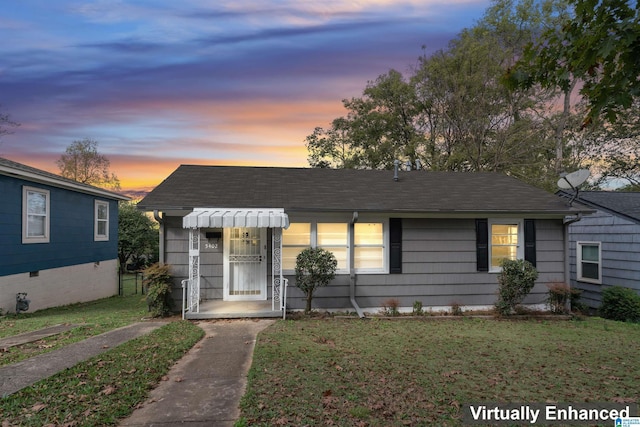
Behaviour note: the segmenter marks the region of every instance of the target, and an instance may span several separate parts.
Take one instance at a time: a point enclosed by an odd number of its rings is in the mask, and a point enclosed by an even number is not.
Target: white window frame
[[[348,274],[350,270],[350,249],[351,245],[349,233],[349,223],[341,221],[321,221],[314,221],[312,224],[312,247],[317,248],[322,248],[331,251],[332,248],[336,248],[345,249],[346,256],[345,263],[345,268],[336,268],[336,274]],[[333,244],[320,246],[318,242],[318,224],[339,224],[345,226],[346,235],[346,239],[344,245]]]
[[[110,220],[109,215],[109,202],[101,200],[94,200],[94,241],[109,241],[109,224]],[[99,218],[99,210],[100,206],[105,206],[107,215],[106,219],[102,218]],[[105,223],[105,234],[99,234],[99,225],[102,221]]]
[[[43,243],[50,243],[50,191],[39,188],[27,186],[23,186],[22,220],[22,244]],[[44,234],[39,236],[29,236],[29,231],[28,220],[30,215],[28,211],[28,197],[29,193],[38,193],[45,196],[45,214],[40,216],[45,217],[44,230]]]
[[[518,229],[518,241],[516,247],[516,259],[520,260],[524,259],[524,219],[502,218],[497,219],[488,219],[488,235],[489,257],[489,272],[498,273],[502,271],[501,267],[492,265],[493,252],[492,225],[516,225]]]
[[[351,266],[350,263],[350,252],[355,243],[351,241],[351,237],[349,231],[349,223],[344,221],[336,221],[320,219],[316,220],[306,220],[294,221],[294,223],[306,223],[310,224],[310,247],[314,248],[318,248],[318,224],[337,223],[342,224],[346,224],[347,228],[347,242],[346,246],[347,252],[346,267],[342,269],[337,269],[335,274],[349,274]],[[374,269],[366,268],[354,269],[354,272],[360,274],[387,274],[389,270],[389,247],[388,242],[389,224],[388,220],[372,219],[361,222],[366,223],[381,223],[383,228],[383,240],[382,244],[383,254],[383,267]],[[283,273],[288,275],[295,274],[295,269],[284,269]],[[288,245],[291,247],[303,247],[299,245]],[[363,247],[369,246],[367,245],[360,245]],[[331,245],[324,248],[331,248]]]
[[[282,242],[283,249],[282,254],[284,257],[284,248],[294,248],[298,250],[298,253],[305,249],[310,247],[314,247],[313,244],[313,237],[314,233],[313,232],[314,224],[310,221],[301,221],[294,224],[309,224],[309,245],[297,244],[292,244],[288,245],[284,243],[284,233],[286,233],[286,230],[283,230],[283,244]],[[283,267],[283,272],[286,272],[290,274],[294,274],[296,270]],[[292,228],[290,226],[287,230]]]
[[[576,245],[576,277],[577,281],[592,283],[597,284],[602,284],[602,261],[601,242],[591,241],[578,241]],[[597,246],[598,250],[598,259],[597,263],[598,267],[598,278],[596,279],[591,278],[587,277],[583,277],[583,272],[582,266],[583,262],[594,263],[593,261],[584,261],[582,258],[582,250],[583,246]]]
[[[359,221],[359,223],[366,224],[375,224],[379,223],[382,224],[382,241],[381,245],[356,245],[354,241],[354,257],[355,255],[355,250],[359,247],[365,248],[368,247],[381,247],[383,251],[382,252],[383,262],[381,268],[355,268],[354,271],[359,274],[385,274],[389,272],[389,223],[388,219],[382,220],[371,219],[373,220],[367,220]],[[354,240],[355,238],[355,230],[354,232]]]

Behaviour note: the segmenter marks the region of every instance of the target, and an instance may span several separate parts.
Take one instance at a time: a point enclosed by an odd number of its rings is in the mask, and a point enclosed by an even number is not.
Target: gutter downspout
[[[160,212],[154,209],[153,214],[154,219],[159,223],[159,262],[162,266],[165,262],[165,255],[164,251],[165,245],[164,243],[165,225],[163,218],[160,216]]]
[[[565,282],[571,291],[571,282],[569,254],[570,249],[569,232],[569,226],[574,223],[580,221],[582,218],[582,213],[579,212],[575,217],[565,217],[563,220],[564,243],[565,263]],[[570,298],[567,298],[567,305],[566,309],[570,310]]]
[[[355,273],[354,263],[355,259],[354,239],[355,235],[354,228],[355,230],[355,224],[358,219],[358,212],[354,210],[352,219],[349,224],[349,228],[350,248],[349,252],[350,262],[350,284],[349,291],[350,301],[353,307],[356,311],[358,315],[361,319],[365,317],[362,310],[357,303],[355,299],[355,288],[357,277]]]

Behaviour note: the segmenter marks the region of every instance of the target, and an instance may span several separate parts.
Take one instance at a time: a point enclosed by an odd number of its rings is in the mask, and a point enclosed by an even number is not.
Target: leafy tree
[[[602,119],[596,118],[593,125],[585,129],[585,145],[583,149],[586,158],[582,162],[582,166],[590,169],[595,179],[594,185],[604,186],[612,181],[625,182],[630,186],[640,186],[640,131],[640,118],[637,113],[640,107],[640,102],[634,103],[635,108],[619,110],[615,123],[602,123]]]
[[[368,83],[361,97],[343,100],[348,115],[335,119],[329,129],[317,128],[307,139],[310,165],[319,167],[391,168],[395,159],[413,162],[418,158],[428,170],[473,171],[502,171],[542,186],[558,181],[554,156],[564,153],[564,146],[553,152],[556,118],[545,110],[553,94],[529,89],[511,90],[501,84],[506,67],[512,66],[548,16],[541,7],[534,7],[533,0],[524,0],[520,3],[510,0],[497,0],[476,27],[461,32],[446,48],[428,57],[422,56],[408,79],[394,69]],[[564,144],[564,133],[560,132],[560,139]]]
[[[352,168],[357,166],[357,162],[355,154],[355,148],[352,148],[352,144],[349,135],[349,124],[347,119],[343,118],[337,118],[332,123],[331,128],[327,129],[320,127],[316,127],[313,133],[306,138],[306,145],[309,153],[308,160],[309,164],[313,167],[322,168]]]
[[[369,82],[363,92],[363,96],[342,101],[348,112],[347,116],[335,119],[330,129],[316,128],[312,134],[305,139],[309,154],[309,163],[315,167],[365,168],[374,169],[392,169],[395,159],[406,158],[411,161],[415,160],[423,137],[416,126],[417,111],[414,88],[405,80],[401,73],[391,69],[387,74],[380,75],[374,82]]]
[[[561,0],[495,0],[475,27],[462,31],[450,44],[448,48],[429,57],[421,58],[415,77],[418,97],[423,103],[428,144],[426,153],[431,153],[431,158],[425,157],[425,163],[436,169],[470,171],[500,171],[541,187],[553,190],[560,171],[575,168],[576,158],[572,142],[581,138],[574,130],[576,110],[572,102],[572,88],[566,92],[536,87],[514,87],[505,85],[505,72],[514,66],[527,47],[545,27],[553,27],[565,7]]]
[[[419,67],[413,79],[421,102],[428,144],[423,161],[433,169],[464,171],[507,171],[511,168],[531,163],[532,151],[539,148],[540,132],[533,133],[536,124],[528,113],[532,106],[529,97],[511,93],[499,83],[504,64],[512,59],[513,52],[508,49],[497,49],[499,40],[493,30],[483,25],[464,31],[451,42],[448,49],[437,52],[429,58],[421,58]],[[533,139],[535,134],[535,143],[522,143]]]
[[[638,103],[617,110],[618,123],[609,124],[593,119],[595,126],[583,126],[584,117],[589,115],[593,105],[575,95],[583,83],[582,75],[571,67],[571,52],[564,50],[565,45],[545,47],[533,54],[532,46],[542,43],[541,34],[562,39],[567,20],[574,15],[574,8],[565,0],[495,0],[475,27],[463,31],[444,49],[420,58],[408,78],[393,69],[367,84],[362,96],[343,101],[347,114],[334,120],[327,130],[319,127],[306,139],[310,164],[315,167],[392,168],[394,160],[420,160],[426,169],[452,171],[496,171],[505,173],[542,188],[554,191],[560,172],[588,167],[598,179],[596,184],[615,178],[622,178],[633,184],[638,182],[639,172]],[[553,64],[558,75],[549,72],[543,76],[555,84],[539,83],[534,74],[536,62],[544,59]],[[533,55],[532,65],[523,61],[528,55]]]
[[[97,141],[86,138],[84,139],[75,141],[67,147],[66,151],[56,162],[60,170],[61,176],[83,183],[98,186],[102,186],[116,190],[120,189],[120,182],[116,175],[109,171],[110,163],[107,157],[99,153],[97,149],[98,145]]]
[[[564,91],[568,90],[576,77],[582,82],[581,94],[587,99],[589,106],[584,123],[590,124],[601,115],[610,122],[615,121],[621,109],[630,108],[640,94],[640,36],[639,5],[637,1],[627,0],[566,0],[571,7],[568,13],[561,16],[558,25],[546,29],[541,35],[527,50],[517,67],[509,71],[508,76],[515,84],[527,87],[537,84],[547,87],[560,88]]]
[[[309,313],[311,310],[313,294],[317,288],[326,286],[334,279],[337,266],[337,261],[333,253],[321,248],[306,248],[297,256],[295,270],[296,286],[303,291],[306,296],[306,304],[305,313]]]
[[[118,249],[118,257],[121,271],[125,271],[127,263],[130,263],[137,267],[141,267],[157,260],[159,251],[158,244],[159,240],[157,223],[153,221],[143,212],[138,210],[135,203],[119,203],[118,232],[119,232]]]

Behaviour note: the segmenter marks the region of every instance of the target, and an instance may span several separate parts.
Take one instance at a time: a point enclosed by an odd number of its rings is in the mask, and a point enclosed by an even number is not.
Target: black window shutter
[[[390,218],[389,223],[389,231],[390,263],[390,273],[395,274],[402,273],[402,222],[400,218]]]
[[[524,241],[525,239],[524,258],[525,260],[530,262],[535,268],[536,264],[536,239],[535,220],[531,219],[524,219]]]
[[[487,219],[476,219],[476,245],[477,267],[477,271],[489,271],[489,251],[488,242],[489,238],[488,221]]]

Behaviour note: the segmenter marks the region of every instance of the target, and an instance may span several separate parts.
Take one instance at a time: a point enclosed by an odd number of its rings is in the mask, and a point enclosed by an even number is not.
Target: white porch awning
[[[196,208],[183,218],[183,228],[220,228],[243,227],[274,228],[283,228],[285,229],[289,227],[289,219],[287,214],[280,208],[233,209],[223,208]]]

